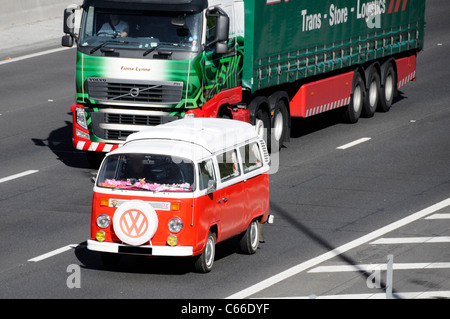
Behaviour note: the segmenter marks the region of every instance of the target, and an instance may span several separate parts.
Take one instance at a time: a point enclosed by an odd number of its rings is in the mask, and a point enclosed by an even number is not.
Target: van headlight
[[[169,231],[173,233],[177,233],[181,231],[183,227],[183,223],[182,223],[181,219],[177,218],[174,218],[170,220],[168,224]]]
[[[98,227],[103,228],[107,228],[110,224],[111,221],[109,216],[105,214],[102,214],[98,216],[96,222]]]

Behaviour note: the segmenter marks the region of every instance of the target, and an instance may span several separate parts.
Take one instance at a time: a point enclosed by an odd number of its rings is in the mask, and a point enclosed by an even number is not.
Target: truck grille
[[[140,104],[154,104],[163,105],[178,104],[182,99],[183,82],[154,81],[122,80],[115,79],[97,78],[89,77],[86,82],[86,88],[90,98],[98,101],[104,103],[106,102],[110,104],[116,103],[133,105]]]
[[[161,117],[159,116],[136,115],[132,114],[113,114],[105,113],[105,123],[123,124],[134,125],[148,125],[152,126],[161,124]]]

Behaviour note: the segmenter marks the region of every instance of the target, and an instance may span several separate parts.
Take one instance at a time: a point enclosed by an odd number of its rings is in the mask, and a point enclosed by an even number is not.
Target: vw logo
[[[125,212],[121,217],[119,223],[121,229],[123,233],[127,236],[131,238],[138,238],[145,234],[149,225],[147,218],[144,213],[139,210],[132,209]]]
[[[140,93],[140,89],[138,88],[132,88],[130,91],[130,95],[133,97],[138,97]]]

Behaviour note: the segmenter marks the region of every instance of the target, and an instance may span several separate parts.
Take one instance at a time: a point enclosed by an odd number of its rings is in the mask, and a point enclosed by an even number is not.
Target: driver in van
[[[97,35],[101,36],[104,35],[112,35],[115,37],[124,37],[128,36],[129,30],[129,24],[126,22],[120,19],[120,16],[115,14],[110,14],[109,18],[111,18],[109,22],[104,23],[100,30],[98,31]]]

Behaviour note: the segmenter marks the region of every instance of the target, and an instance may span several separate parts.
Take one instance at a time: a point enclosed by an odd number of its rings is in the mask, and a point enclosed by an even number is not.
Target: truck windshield
[[[83,48],[99,48],[103,47],[108,48],[141,50],[145,52],[155,48],[172,51],[177,50],[198,52],[201,35],[201,13],[187,13],[119,10],[115,9],[104,9],[96,7],[89,7],[85,9],[79,44]]]
[[[111,155],[106,158],[100,170],[97,180],[97,186],[107,188],[149,191],[158,192],[191,192],[194,187],[194,166],[192,161],[182,158],[164,155],[146,154],[121,154],[117,155]]]

